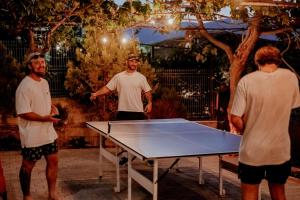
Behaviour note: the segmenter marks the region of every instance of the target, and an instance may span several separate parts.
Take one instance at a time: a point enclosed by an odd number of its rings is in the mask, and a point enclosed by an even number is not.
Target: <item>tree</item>
[[[230,97],[229,110],[233,100],[234,91],[243,71],[245,70],[246,63],[250,54],[254,48],[260,36],[268,34],[285,34],[290,40],[297,39],[299,44],[299,38],[294,37],[300,34],[292,34],[296,31],[294,22],[296,21],[293,13],[299,13],[299,4],[295,3],[285,3],[283,7],[277,6],[271,6],[268,4],[261,6],[246,5],[246,7],[238,3],[242,1],[210,0],[205,1],[201,0],[156,0],[153,7],[152,21],[157,19],[156,27],[160,27],[164,30],[166,29],[166,25],[159,24],[164,20],[172,18],[177,24],[175,23],[168,27],[173,29],[175,28],[180,29],[180,22],[187,16],[194,16],[189,18],[191,20],[196,19],[198,26],[193,30],[193,34],[198,34],[205,38],[217,47],[224,51],[230,64],[229,70],[230,76]],[[204,21],[207,20],[217,20],[221,17],[225,17],[219,14],[219,10],[227,6],[231,8],[231,19],[240,20],[248,25],[247,26],[246,30],[244,30],[242,39],[237,48],[233,49],[227,44],[217,39],[205,28]]]
[[[197,0],[199,1],[189,0],[184,1],[180,0],[156,0],[157,13],[163,13],[166,15],[171,16],[179,22],[187,15],[194,16],[199,26],[194,31],[211,42],[213,44],[223,50],[226,54],[230,65],[229,69],[230,75],[230,89],[231,95],[230,97],[229,110],[231,106],[236,85],[241,77],[241,75],[244,70],[248,58],[258,40],[261,35],[272,34],[285,34],[291,41],[299,39],[291,36],[294,31],[295,31],[293,21],[295,18],[290,14],[300,9],[297,8],[298,4],[286,4],[285,7],[270,7],[269,5],[259,6],[250,6],[252,5],[243,6],[239,5],[238,1],[226,1],[222,0],[218,1],[214,0],[207,1]],[[204,20],[217,20],[220,16],[219,11],[226,6],[231,6],[231,18],[241,20],[245,23],[247,23],[247,29],[244,31],[242,40],[236,49],[232,49],[229,45],[215,38],[205,27]]]
[[[69,32],[73,26],[72,21],[74,22],[75,18],[73,16],[79,7],[79,2],[75,1],[64,1],[66,0],[54,1],[46,0],[40,1],[26,0],[22,1],[14,0],[1,0],[1,6],[0,19],[2,31],[8,35],[13,38],[18,37],[25,37],[29,44],[28,50],[29,52],[34,51],[39,49],[44,51],[48,51],[54,37],[55,38],[61,38],[59,37],[55,37],[54,33],[57,31],[64,32]],[[38,33],[42,36],[39,38],[35,37],[35,33]],[[67,22],[69,26],[61,26],[67,24]],[[65,30],[63,31],[63,27]]]
[[[143,18],[149,10],[148,6],[137,2],[133,4],[126,2],[120,7],[115,4],[113,0],[60,0],[56,1],[48,0],[37,1],[33,0],[25,0],[21,1],[17,0],[1,0],[0,19],[1,26],[0,27],[3,35],[8,35],[12,38],[20,37],[24,38],[25,37],[29,44],[28,51],[40,50],[47,52],[52,44],[61,43],[59,44],[69,45],[80,42],[82,39],[82,26],[94,26],[94,20],[103,19],[101,20],[110,19],[106,22],[111,24],[108,26],[111,30],[118,29],[129,23],[130,21]],[[34,34],[37,34],[41,37],[38,37]],[[134,11],[134,15],[130,14]]]

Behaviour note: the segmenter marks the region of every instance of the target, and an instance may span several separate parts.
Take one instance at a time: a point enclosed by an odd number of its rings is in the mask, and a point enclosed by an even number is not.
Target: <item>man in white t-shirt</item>
[[[281,56],[280,52],[277,48],[270,46],[259,48],[255,55],[255,62],[259,70],[244,76],[239,82],[235,94],[231,112],[231,121],[235,128],[243,135],[240,146],[239,157],[239,167],[238,174],[241,181],[242,199],[247,200],[258,199],[260,181],[265,178],[268,182],[271,198],[278,200],[285,200],[285,190],[284,186],[291,171],[290,154],[290,139],[288,130],[290,114],[292,109],[300,106],[299,84],[296,75],[289,70],[277,67],[281,64]]]
[[[148,83],[145,76],[138,72],[137,73],[137,68],[139,64],[139,57],[133,54],[129,54],[126,62],[127,64],[127,69],[117,74],[104,86],[96,92],[91,94],[91,101],[95,100],[97,96],[103,95],[115,90],[117,91],[119,100],[118,101],[118,107],[117,120],[138,120],[145,119],[144,112],[149,114],[152,110],[152,99],[151,88]],[[148,104],[143,109],[142,94],[144,92]]]
[[[52,124],[57,122],[60,120],[52,116],[59,114],[56,107],[52,105],[48,82],[43,78],[46,72],[46,63],[43,55],[37,51],[27,56],[26,63],[30,71],[29,75],[24,78],[19,85],[16,91],[16,109],[18,116],[18,124],[22,149],[21,151],[23,158],[19,175],[21,187],[23,194],[23,200],[31,200],[30,188],[31,172],[36,163],[43,155],[47,163],[46,170],[46,176],[48,185],[49,199],[54,200],[58,199],[56,191],[56,183],[58,167],[58,161],[57,152],[58,150],[56,141],[57,135]]]
[[[126,61],[127,69],[115,75],[108,83],[95,93],[92,93],[90,98],[92,101],[96,99],[97,96],[103,95],[115,90],[117,91],[119,100],[118,101],[118,111],[116,117],[117,120],[141,120],[146,119],[145,113],[150,113],[152,110],[152,99],[151,88],[148,83],[146,77],[139,72],[137,70],[139,63],[139,57],[134,54],[129,54]],[[143,108],[142,96],[143,92],[147,100],[147,105]],[[127,162],[127,158],[122,157],[120,161],[121,165]]]

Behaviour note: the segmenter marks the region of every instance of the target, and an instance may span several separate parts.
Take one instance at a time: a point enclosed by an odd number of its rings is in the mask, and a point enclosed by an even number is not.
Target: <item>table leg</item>
[[[225,196],[226,191],[225,190],[223,187],[223,172],[222,161],[221,163],[222,159],[222,156],[219,156],[219,194],[221,197]]]
[[[198,157],[199,161],[199,178],[198,183],[200,184],[204,184],[203,175],[203,168],[202,161],[202,157]]]
[[[132,160],[132,156],[129,152],[128,154],[128,196],[127,200],[131,200],[132,198],[132,180],[131,176]]]
[[[153,200],[157,200],[158,198],[158,181],[157,183],[158,177],[158,160],[156,159],[154,160],[153,173]]]
[[[100,135],[99,140],[99,161],[98,172],[99,178],[101,181],[103,174],[103,168],[102,163],[103,165],[103,160],[102,151],[103,147],[102,140],[103,142],[103,137],[104,136]]]
[[[114,187],[114,191],[116,192],[120,192],[120,167],[119,160],[119,156],[118,156],[120,148],[118,147],[116,147],[115,158],[116,174],[116,186]]]

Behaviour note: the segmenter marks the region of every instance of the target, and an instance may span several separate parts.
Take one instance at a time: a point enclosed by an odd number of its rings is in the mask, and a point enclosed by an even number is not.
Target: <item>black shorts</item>
[[[26,147],[21,149],[21,153],[23,157],[24,160],[33,161],[35,161],[40,160],[43,155],[45,156],[48,155],[53,154],[58,152],[58,147],[56,139],[53,143],[51,143],[37,147],[26,148]]]
[[[116,116],[116,120],[142,120],[147,119],[146,115],[142,112],[132,112],[122,111],[118,111]]]
[[[272,183],[281,184],[285,184],[289,175],[291,174],[291,163],[292,162],[288,161],[287,162],[277,165],[256,166],[252,166],[241,163],[239,163],[238,170],[238,175],[241,180],[242,183],[251,184],[258,184],[260,183],[262,179],[266,179],[268,182]]]

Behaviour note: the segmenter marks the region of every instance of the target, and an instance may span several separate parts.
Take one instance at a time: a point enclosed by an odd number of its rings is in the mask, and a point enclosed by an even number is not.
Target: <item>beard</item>
[[[41,72],[33,70],[31,70],[31,73],[37,76],[42,78],[45,77],[46,73],[47,72]]]

